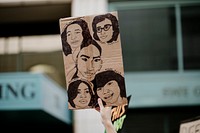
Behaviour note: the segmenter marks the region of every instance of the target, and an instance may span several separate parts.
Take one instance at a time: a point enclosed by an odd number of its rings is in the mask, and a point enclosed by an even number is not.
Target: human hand
[[[101,118],[101,120],[103,124],[104,125],[107,132],[108,133],[116,133],[116,132],[111,120],[111,107],[104,107],[104,106],[101,99],[99,97],[98,100],[99,108],[95,108],[96,110],[100,112]]]
[[[101,99],[99,97],[98,99],[99,109],[98,108],[95,110],[99,110],[101,116],[102,120],[102,122],[104,125],[108,123],[110,124],[111,122],[111,107],[104,107],[104,106]]]

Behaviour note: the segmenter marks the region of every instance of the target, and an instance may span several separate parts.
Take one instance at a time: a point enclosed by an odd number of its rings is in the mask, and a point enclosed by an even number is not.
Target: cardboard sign
[[[106,106],[117,106],[127,104],[127,100],[125,86],[124,73],[122,53],[120,36],[119,27],[118,16],[117,12],[110,12],[105,14],[77,17],[61,18],[59,22],[60,24],[60,31],[62,43],[63,56],[64,62],[66,81],[67,90],[68,98],[68,103],[69,109],[81,109],[94,108],[98,105],[97,102],[97,98],[100,97],[103,101]]]
[[[187,120],[181,123],[179,133],[200,133],[200,116],[195,117],[197,118],[193,118],[189,120]]]

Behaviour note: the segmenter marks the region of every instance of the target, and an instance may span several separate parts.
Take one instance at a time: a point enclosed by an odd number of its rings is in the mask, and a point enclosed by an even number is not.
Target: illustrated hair
[[[85,43],[84,41],[83,44],[82,43],[81,48],[78,54],[77,53],[76,62],[76,71],[73,76],[72,79],[79,77],[77,76],[78,72],[77,64],[78,66],[77,61],[78,57],[80,52],[82,49],[91,45],[95,46],[99,51],[100,53],[100,57],[102,53],[102,48],[101,47],[96,41],[92,39],[88,39]]]
[[[93,34],[94,39],[100,41],[100,40],[97,34],[97,30],[96,27],[97,23],[104,21],[105,19],[109,19],[111,21],[113,29],[113,33],[112,38],[108,41],[106,42],[109,43],[110,43],[117,40],[119,33],[119,24],[117,19],[116,16],[115,16],[110,13],[106,13],[108,14],[99,15],[94,17],[92,24],[92,28],[94,33]]]
[[[68,98],[68,102],[69,102],[71,106],[75,108],[76,107],[73,101],[76,97],[78,93],[78,88],[81,83],[83,83],[87,85],[89,90],[90,96],[91,94],[91,99],[89,104],[88,105],[88,106],[92,106],[93,104],[93,100],[94,102],[93,97],[94,97],[93,94],[91,82],[90,84],[88,81],[81,79],[77,79],[75,80],[74,80],[71,82],[70,83],[67,90]]]
[[[108,71],[103,71],[97,74],[96,75],[94,79],[94,91],[96,96],[97,94],[97,88],[99,88],[105,86],[105,84],[112,80],[115,80],[117,82],[120,89],[120,96],[122,97],[126,97],[125,85],[125,81],[123,76],[120,74],[112,70],[106,70]]]
[[[87,41],[88,39],[92,39],[92,35],[91,37],[87,22],[85,20],[78,18],[80,19],[77,19],[66,25],[61,35],[62,47],[62,49],[65,55],[66,56],[70,54],[72,54],[72,50],[71,47],[67,41],[67,29],[70,25],[74,24],[78,24],[82,29],[83,42]]]

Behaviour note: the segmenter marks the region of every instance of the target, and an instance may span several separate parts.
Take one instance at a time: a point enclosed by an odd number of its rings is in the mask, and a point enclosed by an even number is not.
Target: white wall
[[[83,110],[78,110],[74,111],[74,119],[73,123],[74,129],[74,133],[104,133],[104,128],[101,121],[100,113],[94,109],[87,109]]]

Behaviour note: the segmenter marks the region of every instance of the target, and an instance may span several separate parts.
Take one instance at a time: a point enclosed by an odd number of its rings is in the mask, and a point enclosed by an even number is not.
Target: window
[[[172,70],[177,69],[176,45],[175,23],[174,14],[174,8],[160,8],[156,9],[147,9],[127,10],[123,10],[119,11],[120,29],[122,44],[122,48],[123,50],[125,71],[141,71],[164,70]]]
[[[111,10],[117,10],[119,15],[120,26],[120,30],[124,62],[124,66],[125,72],[132,72],[155,71],[178,71],[183,69],[183,71],[188,70],[195,70],[200,69],[200,45],[198,45],[200,41],[200,2],[196,2],[195,4],[191,4],[192,2],[177,3],[169,2],[154,2],[156,3],[149,2],[144,3],[130,2],[114,3],[114,2],[110,4]]]
[[[184,69],[187,70],[199,70],[200,68],[200,5],[191,5],[187,6],[181,7],[181,16],[182,26],[183,42],[183,46],[184,64]]]

